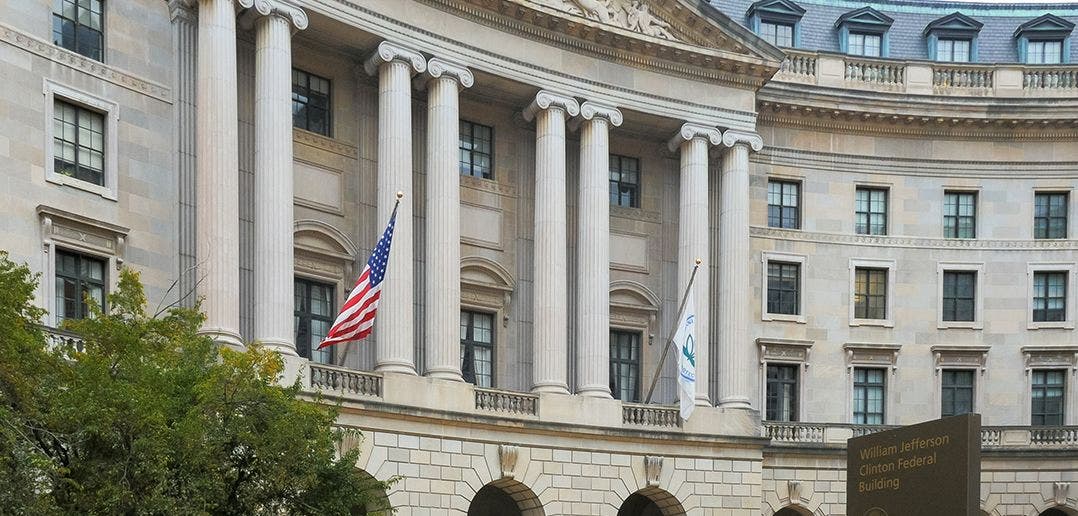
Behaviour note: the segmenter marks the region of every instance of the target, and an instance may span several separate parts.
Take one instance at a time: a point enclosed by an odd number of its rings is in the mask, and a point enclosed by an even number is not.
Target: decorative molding
[[[506,478],[510,479],[514,478],[519,452],[519,446],[507,444],[500,444],[498,448],[500,471],[501,469],[501,478]]]
[[[569,117],[576,117],[580,112],[580,106],[578,102],[570,96],[557,93],[542,89],[540,89],[531,104],[525,108],[522,114],[523,118],[528,122],[532,122],[539,110],[544,110],[554,106],[565,110]]]
[[[438,57],[432,57],[427,63],[427,71],[432,78],[439,78],[444,76],[455,78],[460,89],[472,87],[474,83],[474,77],[471,71],[465,66],[447,59]]]
[[[462,187],[492,193],[500,196],[511,197],[515,198],[517,195],[517,191],[516,187],[510,184],[505,184],[493,179],[487,179],[464,175],[460,175],[460,186]]]
[[[1066,506],[1069,496],[1070,482],[1053,482],[1053,494],[1052,501],[1058,506]]]
[[[935,249],[968,249],[991,250],[1078,250],[1078,240],[1051,240],[1047,239],[1029,240],[948,239],[940,238],[875,236],[839,233],[831,233],[790,230],[757,226],[750,226],[750,237],[779,240],[879,247]]]
[[[356,147],[343,141],[328,137],[302,129],[293,127],[293,142],[305,145],[321,150],[353,159],[358,159],[358,153]]]
[[[170,21],[180,20],[187,23],[197,23],[197,2],[194,0],[167,0],[168,7],[170,15]]]
[[[591,120],[597,117],[604,118],[608,120],[612,126],[617,127],[621,125],[623,121],[623,116],[620,110],[615,106],[598,102],[586,101],[580,104],[580,116],[585,120]]]
[[[869,343],[847,342],[843,346],[846,356],[846,361],[848,373],[852,373],[854,366],[862,365],[887,367],[891,369],[893,374],[897,369],[897,357],[901,348],[901,344],[885,344]]]
[[[36,211],[41,219],[43,237],[47,245],[54,242],[101,254],[115,257],[117,262],[115,267],[119,268],[123,263],[127,236],[130,230],[124,227],[45,205],[38,205]]]
[[[677,41],[681,40],[670,32],[671,24],[652,14],[647,3],[638,1],[631,3],[627,0],[608,0],[604,2],[596,0],[530,0],[535,3],[575,15],[598,21],[604,24],[611,25],[656,38]]]
[[[937,375],[945,368],[958,367],[977,368],[983,375],[986,371],[987,356],[991,346],[944,345],[935,345],[930,348],[935,360],[935,371]]]
[[[381,64],[399,60],[408,63],[414,71],[414,73],[421,73],[427,70],[427,62],[420,52],[399,44],[387,41],[382,41],[372,55],[365,60],[364,65],[364,69],[368,75],[376,75]]]
[[[1063,179],[1078,179],[1078,162],[1070,161],[1037,162],[1033,161],[1005,161],[955,160],[843,154],[832,152],[770,146],[749,158],[753,163],[807,169],[864,174],[899,175],[952,178],[956,176],[1042,179],[1047,177]]]
[[[166,86],[136,76],[128,72],[95,60],[90,59],[0,22],[0,40],[11,45],[36,55],[57,64],[62,65],[149,97],[171,104],[171,90]]]
[[[663,457],[658,456],[646,455],[644,458],[644,470],[645,482],[647,487],[655,487],[659,485],[661,475],[663,466]]]
[[[1078,346],[1068,345],[1069,346],[1049,345],[1038,345],[1034,346],[1024,346],[1020,348],[1025,358],[1025,369],[1028,374],[1032,369],[1044,367],[1064,367],[1072,370],[1072,373],[1078,373]]]
[[[510,272],[501,265],[487,258],[476,256],[462,256],[460,268],[461,274],[460,288],[462,305],[490,309],[501,313],[503,326],[507,326],[509,321],[509,313],[515,288],[515,281]],[[475,273],[469,274],[470,270]]]
[[[802,485],[800,481],[794,480],[787,480],[787,490],[789,503],[793,505],[803,505],[804,501],[805,501],[802,496]]]
[[[781,362],[794,362],[802,364],[805,369],[809,366],[810,351],[815,341],[809,340],[778,338],[768,338],[762,337],[756,339],[759,353],[759,362],[761,369],[768,361]]]
[[[611,205],[610,208],[610,217],[634,221],[658,224],[662,224],[662,213],[655,211],[650,211],[639,208],[633,208]]]
[[[678,131],[668,142],[667,147],[669,151],[673,152],[677,151],[682,142],[690,141],[696,138],[702,138],[714,145],[719,145],[722,141],[722,133],[716,128],[703,124],[691,122],[685,122]]]
[[[305,11],[300,8],[279,0],[253,0],[253,8],[260,14],[264,16],[268,16],[272,15],[281,17],[290,22],[296,30],[303,30],[307,28],[309,24],[309,20]],[[251,2],[251,0],[240,0],[240,4]]]
[[[755,152],[759,152],[763,147],[763,139],[758,133],[734,129],[728,129],[722,133],[722,142],[725,147],[732,147],[737,144],[744,144],[749,146]]]

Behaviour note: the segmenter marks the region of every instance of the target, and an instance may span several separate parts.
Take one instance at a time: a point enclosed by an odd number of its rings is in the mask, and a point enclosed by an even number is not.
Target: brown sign
[[[965,414],[848,439],[847,472],[847,516],[975,516],[979,514],[980,470],[980,414]]]

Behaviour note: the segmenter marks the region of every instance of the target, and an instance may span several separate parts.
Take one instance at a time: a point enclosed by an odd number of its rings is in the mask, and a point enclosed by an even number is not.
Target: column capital
[[[391,62],[396,60],[403,61],[410,64],[415,73],[421,73],[427,70],[427,63],[425,58],[417,51],[399,44],[387,41],[382,41],[372,55],[368,57],[364,63],[364,69],[370,75],[376,75],[381,64]]]
[[[277,16],[289,22],[292,26],[294,30],[303,30],[307,28],[309,24],[308,16],[304,10],[289,3],[284,2],[280,0],[239,0],[238,3],[241,7],[249,9],[245,17],[256,13],[263,16]]]
[[[726,147],[732,147],[738,144],[748,145],[754,152],[760,151],[763,146],[763,142],[762,137],[757,133],[743,130],[727,129],[722,136],[722,144]]]
[[[533,120],[538,111],[547,109],[553,106],[563,109],[571,116],[577,116],[580,112],[580,105],[575,99],[569,96],[545,90],[540,90],[532,102],[523,112],[524,119],[529,122]]]
[[[427,71],[432,78],[437,78],[446,77],[455,79],[461,89],[468,88],[474,84],[474,77],[469,68],[464,65],[444,58],[437,57],[433,57],[427,61]]]
[[[672,152],[676,151],[683,142],[699,138],[705,139],[713,145],[719,145],[721,142],[721,133],[717,128],[697,123],[688,122],[683,124],[676,134],[668,141],[668,149]]]
[[[585,101],[580,106],[580,115],[585,120],[591,120],[597,117],[607,119],[612,125],[616,127],[621,125],[623,121],[623,116],[619,109],[613,105],[590,101]]]
[[[171,21],[178,19],[188,22],[193,23],[197,22],[197,2],[194,0],[167,0]]]

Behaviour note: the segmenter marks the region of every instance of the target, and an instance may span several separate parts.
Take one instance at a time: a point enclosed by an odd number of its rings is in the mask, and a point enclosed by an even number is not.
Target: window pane
[[[493,178],[493,128],[461,119],[459,137],[460,161],[460,171],[461,175],[467,175],[489,179]]]
[[[330,80],[298,69],[293,68],[292,74],[293,126],[330,137],[330,115],[331,111]]]

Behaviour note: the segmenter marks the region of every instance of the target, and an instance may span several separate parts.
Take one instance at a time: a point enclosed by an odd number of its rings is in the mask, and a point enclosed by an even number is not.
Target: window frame
[[[765,193],[765,200],[767,204],[766,221],[768,227],[777,229],[788,230],[802,230],[803,181],[795,179],[775,177],[768,177]],[[797,205],[791,207],[784,204],[775,205],[771,204],[771,187],[772,183],[781,185],[779,193],[780,203],[784,203],[785,195],[785,186],[793,186]],[[794,223],[793,227],[787,227],[783,226],[784,214],[783,210],[792,208],[794,213]],[[771,224],[771,216],[770,212],[772,206],[779,206],[779,225],[776,226]]]
[[[768,361],[763,364],[764,374],[764,390],[763,417],[764,421],[781,422],[799,422],[801,417],[802,387],[802,364],[778,361]],[[792,395],[791,412],[788,419],[772,418],[770,403],[771,395],[771,386],[776,385],[793,385],[789,391]],[[769,374],[770,368],[779,368],[793,371],[793,380],[781,378],[772,379]]]
[[[884,57],[883,46],[884,35],[880,33],[856,30],[850,30],[846,35],[847,40],[846,51],[849,56],[872,58],[880,58]],[[876,50],[877,54],[869,54],[865,53],[868,47],[866,43],[870,37],[876,39],[877,43]],[[854,38],[861,37],[861,53],[856,53],[853,51],[854,45]]]
[[[626,403],[641,403],[643,372],[643,342],[644,338],[643,331],[638,328],[626,328],[610,326],[608,345],[611,349],[608,357],[610,373],[610,388],[612,397]],[[615,378],[615,364],[623,364],[636,367],[636,381],[633,387],[633,399],[626,400],[619,398],[620,392],[616,389]],[[615,358],[613,353],[614,339],[615,334],[635,336],[636,360]]]
[[[868,366],[861,365],[852,367],[851,382],[852,380],[850,420],[852,424],[863,425],[886,425],[889,412],[888,407],[888,368],[877,366]],[[868,388],[872,388],[878,386],[881,392],[880,413],[880,423],[871,423],[867,421],[869,415],[874,413],[868,413]],[[857,398],[857,388],[865,388],[864,405],[865,422],[857,422],[858,407]],[[879,384],[867,382],[867,373],[870,371],[879,371],[881,380]],[[857,378],[857,374],[860,370],[866,372],[866,381],[860,383]]]
[[[1036,240],[1063,240],[1068,239],[1070,232],[1070,226],[1069,221],[1071,214],[1071,207],[1072,197],[1070,189],[1036,189],[1034,192],[1033,215],[1033,238]],[[1064,212],[1062,217],[1054,217],[1050,215],[1043,217],[1037,216],[1037,199],[1044,197],[1051,197],[1054,196],[1062,196],[1064,200],[1063,205]],[[1062,236],[1050,236],[1051,219],[1063,218],[1063,232]],[[1046,230],[1045,236],[1038,236],[1038,228],[1037,223],[1038,219],[1046,219],[1048,226]]]
[[[327,83],[325,118],[326,130],[324,133],[316,130],[310,129],[310,117],[306,116],[306,122],[305,126],[296,125],[295,120],[295,114],[294,109],[291,115],[291,120],[292,128],[299,129],[328,138],[333,138],[334,133],[333,98],[333,80],[327,77],[313,73],[299,67],[293,66],[290,72],[290,99],[293,104],[297,102],[294,98],[296,94],[296,84],[292,77],[296,71],[304,75],[306,84],[302,87],[307,91],[309,99],[311,89],[310,84],[312,77],[323,80]],[[300,102],[309,108],[310,102]]]
[[[855,186],[854,211],[854,230],[855,234],[869,236],[888,236],[890,228],[890,188],[883,186],[859,184]],[[871,192],[883,192],[883,233],[872,233],[871,215],[879,213],[871,210],[873,206],[871,199]],[[863,212],[858,210],[859,200],[858,196],[863,192],[869,193],[868,206],[869,211]],[[860,232],[858,218],[863,213],[866,215],[867,225],[868,232]]]
[[[936,42],[936,55],[934,60],[938,62],[959,63],[969,63],[973,62],[973,53],[974,39],[966,37],[944,36],[939,36]],[[954,59],[954,49],[955,43],[966,43],[966,60],[959,61]],[[950,46],[950,59],[942,59],[941,54],[943,49],[948,43]]]
[[[118,138],[119,114],[118,104],[102,98],[94,96],[45,78],[43,85],[45,123],[44,124],[44,160],[45,182],[67,186],[95,194],[112,201],[118,200]],[[54,133],[55,101],[63,102],[102,114],[104,119],[103,184],[99,185],[60,173],[55,170]]]
[[[479,310],[470,308],[462,305],[460,309],[461,314],[467,313],[469,319],[465,338],[460,338],[459,343],[462,347],[489,347],[490,351],[490,386],[485,386],[479,385],[478,376],[475,377],[476,382],[469,382],[464,373],[464,362],[466,355],[462,348],[461,357],[461,371],[463,381],[479,388],[497,388],[497,327],[498,313],[491,311]],[[491,343],[483,343],[474,340],[474,331],[475,327],[474,318],[475,315],[482,315],[490,317]]]
[[[939,413],[940,417],[947,417],[951,416],[977,412],[978,402],[977,373],[976,369],[966,368],[945,367],[940,370],[940,377],[939,390],[940,394]],[[946,379],[948,373],[959,373],[968,374],[971,381],[969,388],[970,411],[965,412],[946,414],[943,409],[945,396],[944,391],[949,388],[953,390],[963,389],[967,388],[966,386],[956,385],[947,386]]]
[[[894,327],[894,292],[896,288],[895,279],[895,260],[886,260],[851,258],[849,264],[849,326],[871,326]],[[885,296],[885,319],[869,319],[856,317],[856,293],[857,269],[867,269],[886,270],[886,276],[887,280]]]
[[[110,292],[109,258],[62,246],[54,249],[55,257],[53,268],[51,272],[55,286],[61,279],[74,280],[81,297],[82,287],[84,283],[99,287],[103,293],[100,305],[102,312],[106,311],[108,307],[107,297]],[[102,277],[100,282],[92,282],[84,279],[80,273],[74,276],[62,275],[58,269],[61,254],[76,257],[76,268],[81,270],[81,260],[98,262],[102,268]],[[83,310],[85,304],[84,299],[79,298],[75,300],[79,315],[75,317],[65,316],[64,320],[71,319],[77,320],[87,318],[82,315],[84,311],[88,312],[88,307]],[[60,301],[56,295],[54,287],[52,307],[51,305],[50,310],[57,327],[61,324],[56,306]]]
[[[610,206],[620,208],[639,209],[641,202],[642,184],[641,177],[642,173],[641,168],[641,159],[638,157],[623,155],[614,153],[610,153],[608,157],[609,164],[608,169],[608,183],[612,190],[616,183],[619,190],[618,198],[620,199],[620,189],[624,185],[630,185],[633,189],[633,193],[630,199],[630,203],[626,205],[611,202]],[[623,181],[625,170],[621,165],[625,160],[635,161],[636,165],[635,173],[636,175],[636,183],[628,183]],[[619,180],[615,181],[609,177],[616,172]],[[609,199],[614,196],[613,190],[610,191]],[[615,159],[619,165],[615,171]]]
[[[1031,427],[1062,426],[1067,424],[1068,410],[1067,411],[1068,397],[1068,391],[1070,387],[1067,377],[1068,370],[1063,368],[1043,367],[1045,368],[1034,368],[1029,371],[1029,383],[1030,387],[1029,396],[1029,415],[1030,413],[1029,423]],[[1059,418],[1060,420],[1058,424],[1054,424],[1036,423],[1035,420],[1038,416],[1033,407],[1034,395],[1039,388],[1045,390],[1051,388],[1054,384],[1044,384],[1041,386],[1036,385],[1036,377],[1037,373],[1058,373],[1062,379],[1062,383],[1059,387],[1061,394]],[[1048,414],[1042,413],[1041,418]]]
[[[302,275],[294,275],[294,288],[304,283],[308,288],[308,293],[305,297],[308,305],[310,301],[309,287],[315,285],[329,289],[329,300],[330,304],[328,316],[317,316],[308,309],[305,313],[293,302],[293,311],[294,317],[300,317],[299,323],[302,328],[306,319],[306,334],[309,340],[312,335],[310,329],[311,320],[316,318],[329,324],[327,331],[331,328],[337,315],[337,283],[317,278],[313,278]],[[316,343],[311,340],[307,345],[307,357],[302,353],[298,337],[300,329],[294,327],[293,331],[296,338],[296,352],[299,356],[307,359],[313,363],[335,365],[337,357],[335,347],[331,346],[327,351],[321,352],[327,355],[326,361],[315,360],[314,355],[317,351],[315,347]]]
[[[78,27],[89,27],[81,23],[78,19],[72,20],[50,8],[51,19],[50,30],[52,34],[52,44],[57,47],[74,53],[91,60],[101,63],[106,62],[108,44],[107,33],[107,25],[108,21],[107,6],[110,0],[100,0],[101,9],[100,16],[101,30],[88,28],[100,34],[100,59],[96,58],[78,51]],[[55,36],[54,25],[57,17],[74,22],[76,27],[76,31],[75,48],[69,48],[57,42]],[[75,0],[76,6],[78,10],[78,0]]]
[[[1076,280],[1076,264],[1072,262],[1034,262],[1027,265],[1027,329],[1033,330],[1046,329],[1075,329],[1075,306],[1074,297],[1078,287],[1078,280]],[[1035,289],[1035,278],[1037,273],[1066,273],[1066,279],[1064,284],[1065,292],[1064,321],[1034,321],[1035,305],[1034,301]]]
[[[808,321],[805,312],[805,269],[808,256],[795,254],[770,252],[761,252],[761,312],[761,321],[778,321],[804,324]],[[769,262],[776,262],[797,265],[799,270],[798,285],[798,313],[794,314],[771,313],[768,308],[769,274]]]
[[[464,162],[460,161],[459,155],[461,151],[464,151],[465,136],[462,131],[459,131],[458,138],[458,175],[465,177],[471,177],[477,179],[483,179],[492,181],[496,181],[495,168],[495,126],[484,124],[467,119],[461,118],[458,123],[458,127],[468,123],[470,129],[469,144],[473,147],[467,151],[470,153],[471,158],[468,164],[471,171],[475,171],[475,156],[477,152],[474,150],[476,137],[475,132],[476,127],[480,127],[488,129],[490,134],[489,145],[490,150],[489,154],[480,152],[477,154],[486,155],[489,161],[489,175],[476,175],[473,173],[465,173],[462,169]]]
[[[968,329],[979,330],[983,329],[984,319],[983,315],[984,301],[984,262],[937,262],[937,329]],[[971,273],[975,274],[974,309],[974,321],[946,321],[944,315],[944,285],[945,277],[948,272]]]
[[[1040,65],[1047,65],[1064,64],[1064,52],[1066,39],[1052,38],[1031,38],[1026,41],[1025,64]],[[1055,62],[1046,62],[1048,44],[1053,44],[1058,45],[1059,49],[1058,58]],[[1041,49],[1040,57],[1040,61],[1035,62],[1030,59],[1034,55],[1033,50],[1034,45],[1040,45]]]
[[[941,206],[943,217],[941,229],[943,234],[943,238],[973,240],[978,238],[978,220],[980,196],[980,192],[975,190],[953,189],[945,189]],[[968,195],[973,196],[973,214],[970,216],[960,215],[961,211],[961,196]],[[961,236],[961,220],[966,217],[972,218],[972,235],[968,236]],[[947,198],[951,195],[956,195],[956,211],[954,215],[949,215],[947,209]],[[947,218],[952,216],[955,220],[955,232],[954,236],[949,235],[947,231]]]
[[[796,42],[795,36],[797,22],[781,21],[765,17],[760,19],[758,35],[767,42],[779,48],[795,48]],[[778,27],[789,28],[789,44],[784,45],[778,42]],[[770,26],[775,27],[774,41],[768,39],[765,27]]]

